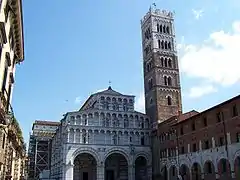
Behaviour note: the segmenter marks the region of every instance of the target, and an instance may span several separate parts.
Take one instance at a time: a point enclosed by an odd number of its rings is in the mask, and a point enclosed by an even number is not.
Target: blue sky
[[[25,141],[28,141],[28,137],[33,121],[37,119],[59,121],[65,112],[78,109],[83,101],[92,93],[108,87],[109,79],[112,83],[112,88],[123,93],[136,95],[136,101],[137,109],[143,109],[143,82],[141,41],[140,20],[154,1],[148,0],[101,0],[96,1],[90,0],[71,0],[71,2],[63,0],[44,0],[40,1],[27,0],[23,1],[25,44],[25,61],[17,67],[15,88],[13,94],[13,106],[16,117],[19,121],[24,133]],[[189,0],[181,1],[171,0],[165,1],[161,0],[156,2],[158,8],[175,11],[175,24],[179,53],[184,111],[195,109],[200,111],[219,103],[239,94],[240,90],[240,73],[239,69],[240,63],[238,52],[240,45],[240,3],[236,0]]]

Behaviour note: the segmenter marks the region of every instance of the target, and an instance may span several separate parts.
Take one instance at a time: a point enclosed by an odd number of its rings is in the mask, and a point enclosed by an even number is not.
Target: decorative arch
[[[192,178],[192,180],[201,180],[201,167],[199,163],[195,162],[195,164],[194,162],[191,168]]]
[[[78,180],[80,176],[81,177],[85,177],[84,176],[86,173],[88,177],[90,179],[96,179],[97,177],[97,162],[95,158],[92,154],[88,153],[81,153],[74,159],[73,166],[74,164],[73,173],[73,180]]]
[[[117,147],[114,147],[110,149],[105,153],[103,159],[104,157],[103,162],[105,162],[108,157],[113,154],[116,153],[120,154],[124,156],[128,163],[128,164],[132,164],[132,162],[128,155],[129,154],[125,149]]]
[[[236,178],[236,179],[240,179],[240,156],[237,156],[234,161],[234,170]]]
[[[179,173],[182,178],[182,180],[190,180],[190,172],[189,168],[186,164],[182,164],[179,170]]]
[[[203,168],[204,175],[204,179],[214,179],[215,177],[215,168],[213,162],[209,160],[207,160],[204,164],[204,170]]]
[[[227,179],[231,177],[231,166],[228,160],[224,158],[222,158],[218,161],[217,165],[218,169],[218,172],[220,176],[220,178],[224,179],[225,178]]]
[[[143,180],[148,179],[148,164],[147,160],[145,156],[140,155],[134,160],[135,174],[135,178],[139,180]]]
[[[134,157],[134,161],[132,162],[135,162],[137,158],[141,156],[145,158],[146,160],[148,165],[151,165],[152,161],[151,162],[151,157],[148,153],[144,152],[141,152],[137,153]]]
[[[96,150],[90,147],[81,147],[77,149],[72,153],[70,160],[72,162],[74,162],[74,159],[79,155],[84,153],[92,155],[95,159],[98,165],[100,165],[101,161],[101,160],[100,156]]]
[[[172,98],[169,96],[167,96],[167,105],[172,105]]]

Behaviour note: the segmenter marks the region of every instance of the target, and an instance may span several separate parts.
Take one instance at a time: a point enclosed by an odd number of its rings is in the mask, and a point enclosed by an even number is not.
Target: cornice
[[[23,22],[22,5],[22,0],[10,0],[10,5],[13,12],[13,15],[10,16],[11,26],[13,29],[14,36],[15,42],[15,49],[16,59],[18,63],[23,61],[24,59],[24,41],[23,26]]]

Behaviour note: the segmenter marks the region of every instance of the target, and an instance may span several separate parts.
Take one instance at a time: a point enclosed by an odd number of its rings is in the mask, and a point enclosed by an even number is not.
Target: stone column
[[[73,137],[73,143],[76,143],[76,130],[74,128],[73,134],[74,132]]]
[[[201,152],[202,148],[202,143],[200,139],[199,144],[199,149]]]
[[[212,139],[212,148],[215,148],[215,140],[213,136]]]
[[[73,180],[73,173],[74,165],[70,163],[68,164],[66,164],[64,168],[65,168],[63,178],[64,176],[64,180]]]
[[[70,140],[70,130],[68,128],[67,133],[67,142],[71,141]]]
[[[104,173],[105,175],[104,171],[105,173],[105,168],[103,164],[99,165],[97,167],[97,180],[104,180]]]
[[[227,134],[227,144],[230,145],[231,143],[231,137],[229,131]]]
[[[133,165],[129,165],[128,168],[128,180],[135,180],[135,166]]]

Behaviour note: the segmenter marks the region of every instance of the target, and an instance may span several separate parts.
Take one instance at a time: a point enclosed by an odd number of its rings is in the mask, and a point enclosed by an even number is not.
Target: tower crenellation
[[[144,74],[145,100],[146,113],[152,118],[153,124],[157,124],[158,121],[163,121],[171,117],[171,116],[178,115],[182,108],[181,105],[181,93],[179,73],[178,61],[176,45],[174,23],[174,13],[164,10],[157,9],[154,7],[150,7],[149,12],[145,15],[141,21],[142,35],[143,62]]]

